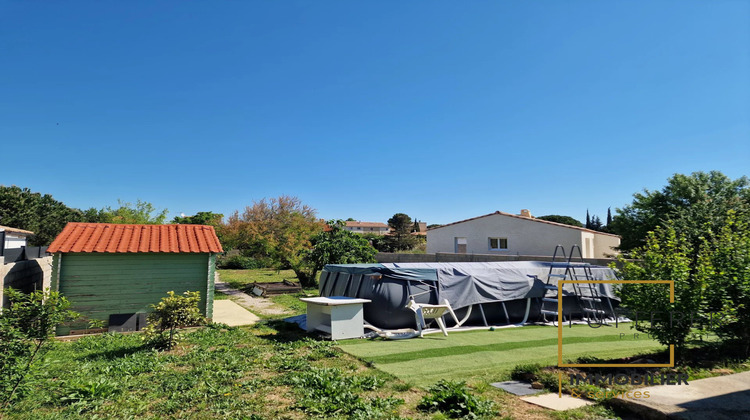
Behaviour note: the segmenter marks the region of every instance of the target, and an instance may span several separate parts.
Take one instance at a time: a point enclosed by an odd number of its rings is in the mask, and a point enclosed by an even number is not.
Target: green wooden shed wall
[[[180,294],[186,291],[200,291],[200,308],[207,318],[212,318],[213,313],[215,254],[167,254],[163,253],[143,254],[113,254],[71,253],[69,254],[56,254],[53,259],[53,266],[59,269],[59,278],[55,268],[52,274],[52,289],[61,292],[71,303],[71,309],[83,315],[82,318],[58,329],[58,335],[67,335],[72,330],[85,329],[91,320],[100,320],[108,322],[110,315],[146,312],[151,312],[151,304],[156,304],[170,291]]]
[[[186,291],[198,291],[200,295],[200,310],[210,320],[213,316],[214,281],[216,257],[222,249],[211,226],[189,225],[126,225],[70,223],[50,246],[53,253],[53,262],[51,288],[58,291],[71,302],[71,309],[81,314],[81,318],[58,328],[57,335],[68,335],[73,330],[85,330],[92,320],[101,320],[107,326],[111,316],[152,312],[152,305],[156,304],[171,291],[180,294]]]

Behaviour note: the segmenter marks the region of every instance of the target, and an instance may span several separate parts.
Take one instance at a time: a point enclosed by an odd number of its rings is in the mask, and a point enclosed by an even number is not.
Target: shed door
[[[133,254],[81,253],[79,254],[63,254],[60,274],[59,291],[71,301],[71,310],[81,313],[83,317],[71,325],[72,329],[86,328],[91,320],[104,320],[106,325],[111,314],[131,314],[151,311],[150,305],[155,304],[170,291],[180,294],[186,291],[199,291],[201,299],[200,306],[202,312],[206,315],[206,301],[208,274],[208,254],[169,254],[165,253]],[[69,328],[57,330],[60,335],[69,333]]]

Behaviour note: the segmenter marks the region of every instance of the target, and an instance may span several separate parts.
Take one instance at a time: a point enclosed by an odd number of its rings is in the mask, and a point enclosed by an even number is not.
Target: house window
[[[490,251],[508,250],[507,238],[488,238],[489,248]]]
[[[455,253],[461,254],[465,254],[467,251],[467,239],[464,237],[455,237],[454,239],[455,249]]]

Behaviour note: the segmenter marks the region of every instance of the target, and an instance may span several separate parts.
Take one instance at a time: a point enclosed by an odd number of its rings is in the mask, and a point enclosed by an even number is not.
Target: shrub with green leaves
[[[37,291],[27,294],[8,287],[5,291],[11,305],[0,312],[0,401],[3,409],[9,405],[22,383],[34,368],[36,362],[46,349],[46,345],[54,335],[56,327],[62,323],[76,318],[78,314],[69,310],[70,304],[67,299],[58,293],[48,289],[44,291]]]
[[[282,383],[293,386],[300,395],[296,408],[303,411],[309,416],[328,417],[335,415],[344,415],[348,418],[371,419],[392,417],[398,405],[403,404],[403,400],[390,397],[383,399],[376,398],[364,400],[357,392],[370,391],[381,388],[385,381],[375,376],[367,375],[345,376],[340,369],[311,367],[305,370],[291,373],[286,376]]]
[[[651,334],[660,344],[675,344],[677,360],[682,358],[685,343],[692,330],[690,318],[700,313],[710,274],[708,255],[702,249],[696,250],[685,235],[677,231],[672,222],[667,222],[664,227],[657,227],[653,232],[649,232],[646,245],[633,251],[632,256],[636,261],[628,261],[621,258],[622,266],[618,273],[625,280],[673,280],[675,287],[675,302],[670,304],[669,287],[665,284],[625,284],[619,294],[626,309],[630,310],[639,321],[633,326],[639,331]]]
[[[738,353],[746,358],[750,353],[750,223],[747,216],[730,209],[721,221],[715,220],[704,225],[698,246],[674,223],[669,221],[648,234],[646,245],[633,251],[634,262],[622,260],[623,264],[619,274],[626,280],[673,280],[675,284],[675,302],[670,304],[667,285],[630,284],[623,287],[620,294],[623,304],[627,309],[638,312],[638,330],[653,335],[661,344],[675,344],[677,360],[682,358],[685,342],[695,328],[714,333],[727,343],[737,345]],[[655,322],[649,321],[653,313]]]
[[[268,262],[250,257],[246,256],[238,255],[234,255],[226,257],[220,257],[218,263],[218,267],[226,269],[255,269],[266,268],[269,264]]]
[[[431,412],[439,411],[451,418],[471,419],[491,417],[496,414],[493,403],[480,397],[473,395],[463,381],[459,382],[441,380],[429,389],[429,394],[423,398],[417,407],[420,411]]]
[[[523,380],[527,381],[534,380],[538,376],[543,366],[537,363],[533,363],[531,364],[526,364],[516,365],[511,371],[511,378],[515,380]]]
[[[743,217],[735,212],[730,210],[721,229],[706,235],[704,247],[710,265],[709,269],[708,286],[705,292],[705,305],[703,319],[704,323],[710,326],[710,330],[727,342],[737,346],[740,354],[746,357],[750,355],[750,221],[748,216]]]
[[[158,304],[152,306],[153,312],[148,315],[147,320],[148,324],[144,331],[144,338],[148,340],[154,347],[161,348],[168,350],[173,348],[177,343],[179,336],[176,329],[185,327],[200,325],[205,323],[205,319],[199,310],[200,292],[185,291],[182,296],[174,294],[174,291],[169,291],[167,297],[162,298]]]

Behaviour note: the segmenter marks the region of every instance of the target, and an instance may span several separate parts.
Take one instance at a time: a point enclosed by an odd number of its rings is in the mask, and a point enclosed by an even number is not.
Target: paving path
[[[613,399],[615,403],[622,406],[646,419],[684,419],[695,420],[702,419],[721,420],[730,419],[734,420],[745,419],[750,419],[750,371],[741,373],[691,381],[688,385],[664,385],[641,388],[637,390],[643,392],[649,391],[650,397],[646,399]]]
[[[284,308],[276,304],[269,299],[251,296],[239,290],[231,288],[228,284],[220,281],[215,281],[215,290],[227,295],[236,303],[250,311],[262,315],[291,315],[291,313]]]
[[[231,326],[235,326],[252,325],[259,321],[259,317],[231,300],[214,300],[213,317],[213,321],[217,323],[222,323]]]

